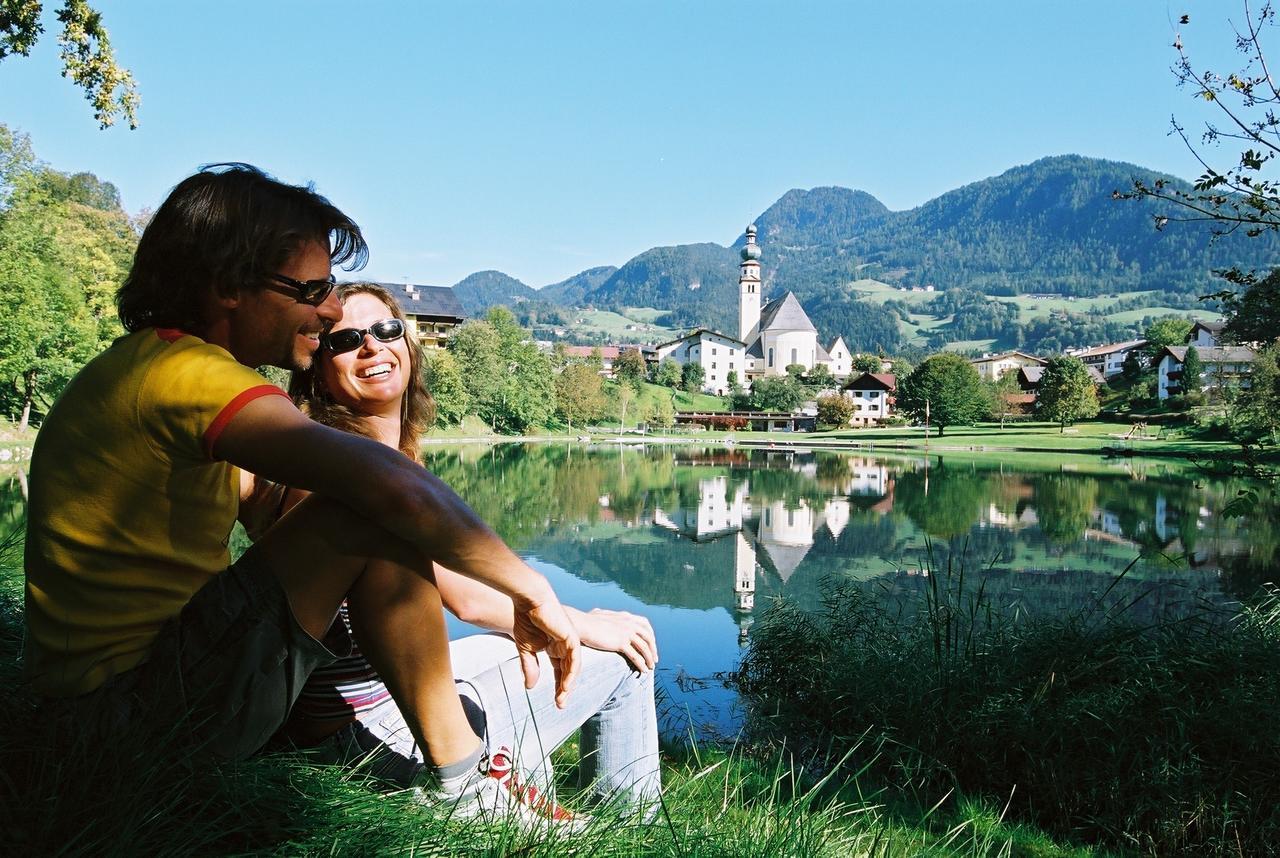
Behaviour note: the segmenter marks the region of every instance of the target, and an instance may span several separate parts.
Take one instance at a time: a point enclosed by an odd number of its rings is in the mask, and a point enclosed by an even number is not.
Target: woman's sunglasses
[[[404,336],[405,325],[402,319],[390,318],[376,322],[366,329],[343,329],[322,334],[320,340],[321,346],[332,354],[342,354],[359,348],[363,344],[366,333],[372,335],[376,340],[386,343],[392,342]]]

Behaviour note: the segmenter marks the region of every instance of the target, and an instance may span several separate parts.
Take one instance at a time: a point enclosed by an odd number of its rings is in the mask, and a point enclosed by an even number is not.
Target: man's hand
[[[579,634],[558,601],[552,596],[548,600],[527,609],[516,608],[514,614],[513,635],[519,654],[527,688],[531,689],[536,685],[540,673],[536,653],[545,650],[552,663],[555,674],[557,707],[563,708],[581,666]]]
[[[625,612],[595,609],[587,613],[575,611],[572,616],[583,644],[597,650],[620,653],[637,671],[653,670],[658,660],[658,649],[654,632],[650,623],[645,617]]]

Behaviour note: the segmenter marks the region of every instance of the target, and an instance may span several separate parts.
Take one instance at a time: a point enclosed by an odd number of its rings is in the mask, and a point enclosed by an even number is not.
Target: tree
[[[626,350],[621,354],[614,367],[615,374],[621,380],[625,381],[637,389],[645,377],[647,369],[644,358],[639,349],[632,348]]]
[[[1005,372],[997,379],[990,383],[989,393],[991,408],[991,416],[995,419],[999,420],[1001,429],[1005,428],[1006,419],[1022,412],[1019,399],[1023,392],[1020,386],[1016,372]]]
[[[572,430],[575,423],[580,425],[599,418],[607,404],[601,377],[597,371],[586,364],[574,363],[565,367],[556,380],[555,387],[556,410]]]
[[[850,425],[854,412],[853,402],[848,397],[841,393],[824,393],[817,398],[817,417],[819,422],[829,426],[840,427],[846,427]]]
[[[428,353],[423,367],[425,382],[436,404],[436,425],[441,428],[459,424],[469,411],[472,403],[463,380],[457,359],[451,352],[442,349]]]
[[[113,125],[118,118],[125,118],[132,130],[137,128],[137,110],[139,101],[132,73],[118,65],[100,14],[84,0],[64,0],[56,15],[63,28],[58,38],[64,75],[83,89],[86,97],[93,105],[95,118],[104,129]],[[12,54],[27,56],[45,29],[40,20],[43,10],[43,0],[3,0],[0,4],[0,61]]]
[[[986,390],[977,371],[969,361],[954,353],[943,353],[929,357],[899,383],[896,400],[898,409],[918,421],[928,420],[939,428],[939,435],[943,435],[947,426],[972,424],[981,419],[988,411]]]
[[[1121,375],[1124,381],[1130,385],[1136,384],[1140,379],[1144,371],[1143,363],[1139,357],[1139,349],[1133,348],[1128,351],[1122,364]]]
[[[1223,338],[1231,342],[1244,343],[1256,342],[1263,343],[1274,341],[1280,334],[1280,269],[1276,269],[1264,278],[1248,285],[1243,293],[1223,296],[1223,306],[1228,319],[1222,333]]]
[[[672,426],[675,422],[675,411],[674,406],[670,399],[662,397],[657,400],[653,410],[652,419],[655,424],[664,428]]]
[[[1176,316],[1166,316],[1152,322],[1145,330],[1144,337],[1148,342],[1145,348],[1150,366],[1155,366],[1163,349],[1169,346],[1177,346],[1185,343],[1194,323],[1184,317]]]
[[[619,421],[619,430],[624,432],[627,413],[637,396],[635,388],[626,383],[618,383],[614,389],[614,409]]]
[[[877,355],[861,354],[852,358],[851,367],[855,372],[862,372],[879,373],[883,371],[883,363]]]
[[[1079,358],[1068,356],[1050,358],[1044,369],[1037,392],[1036,409],[1041,418],[1060,423],[1060,431],[1065,432],[1066,425],[1077,420],[1095,416],[1099,410],[1096,388],[1085,364]]]
[[[759,379],[753,383],[750,395],[750,401],[753,408],[762,411],[790,412],[799,407],[804,398],[803,386],[792,376],[772,376]]]
[[[1180,388],[1183,395],[1188,397],[1200,394],[1202,390],[1201,378],[1204,370],[1203,364],[1195,346],[1188,346],[1182,363]]]
[[[822,363],[810,369],[803,379],[804,384],[811,389],[822,390],[829,389],[835,387],[837,383],[835,378],[831,373],[828,367]]]
[[[1234,434],[1240,441],[1250,444],[1265,440],[1273,444],[1277,442],[1277,433],[1280,429],[1280,343],[1273,343],[1256,353],[1250,380],[1250,386],[1242,391],[1238,407],[1230,412]]]
[[[674,389],[680,386],[682,382],[682,372],[680,364],[673,359],[668,357],[662,360],[654,372],[654,383]]]
[[[702,388],[705,378],[705,371],[700,363],[690,363],[683,364],[681,371],[681,385],[686,392],[693,393],[699,392]]]
[[[794,363],[786,365],[785,371],[788,376],[799,381],[805,376],[807,369],[803,364]]]

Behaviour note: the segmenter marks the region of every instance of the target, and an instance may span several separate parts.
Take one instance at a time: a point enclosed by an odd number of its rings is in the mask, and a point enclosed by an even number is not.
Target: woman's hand
[[[536,654],[545,649],[553,666],[556,683],[556,705],[562,709],[567,703],[567,697],[579,671],[581,662],[579,633],[567,616],[563,607],[552,595],[549,599],[527,608],[516,607],[512,632],[519,654],[527,688],[532,689],[537,683],[540,671]]]
[[[654,632],[650,623],[645,617],[625,612],[597,609],[587,612],[571,611],[571,617],[577,628],[583,644],[597,650],[620,653],[637,671],[653,670],[658,660],[658,649]]]

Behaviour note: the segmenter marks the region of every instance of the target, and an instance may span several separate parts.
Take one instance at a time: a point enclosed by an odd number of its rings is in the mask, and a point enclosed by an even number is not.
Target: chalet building
[[[1228,386],[1249,387],[1255,354],[1252,349],[1243,346],[1203,347],[1195,346],[1203,368],[1199,387],[1201,391],[1220,390]],[[1158,396],[1160,401],[1183,392],[1182,369],[1189,346],[1169,346],[1162,349],[1157,362]],[[1197,335],[1194,328],[1192,336]]]
[[[451,287],[424,286],[412,284],[379,283],[397,297],[410,323],[410,328],[423,348],[428,350],[445,348],[450,331],[466,320],[465,312]]]
[[[1208,322],[1196,321],[1187,337],[1186,344],[1195,346],[1197,350],[1219,346],[1222,331],[1226,323],[1222,321]]]
[[[1011,351],[999,354],[988,354],[970,361],[984,380],[997,380],[1006,373],[1012,371],[1016,372],[1025,367],[1043,367],[1047,361],[1019,351]]]
[[[682,365],[691,364],[701,364],[704,374],[703,391],[717,395],[724,395],[731,389],[727,374],[735,372],[740,383],[745,381],[745,343],[708,329],[699,329],[683,337],[655,346],[654,355],[657,362],[670,358]]]
[[[894,395],[896,391],[896,379],[893,374],[881,373],[863,373],[844,386],[843,394],[853,402],[854,410],[852,426],[869,426],[884,422],[893,414]]]
[[[1148,344],[1146,339],[1136,339],[1123,342],[1104,345],[1076,351],[1067,352],[1080,359],[1088,366],[1097,370],[1104,379],[1109,379],[1121,373],[1123,368],[1123,364],[1130,352],[1144,347]]]

